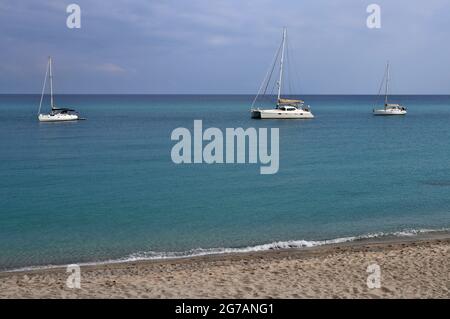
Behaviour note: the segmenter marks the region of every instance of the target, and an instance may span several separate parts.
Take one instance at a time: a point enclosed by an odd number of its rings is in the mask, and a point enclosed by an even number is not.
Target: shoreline
[[[81,266],[81,289],[71,289],[66,287],[67,274],[65,266],[43,269],[0,272],[0,297],[7,298],[355,298],[450,298],[449,287],[449,264],[450,232],[442,231],[402,237],[371,238],[354,241],[303,248],[294,248],[263,251],[232,253],[165,259],[129,261]],[[368,289],[366,284],[367,266],[375,261],[381,268],[382,285],[380,289]]]
[[[129,257],[86,262],[72,262],[70,265],[74,264],[84,268],[111,265],[133,263],[167,261],[201,258],[210,258],[235,255],[240,256],[250,254],[285,252],[305,251],[322,247],[343,246],[352,245],[350,246],[363,245],[370,243],[391,243],[407,241],[440,239],[450,237],[450,228],[430,230],[426,229],[412,230],[408,230],[390,233],[370,233],[362,235],[321,240],[313,241],[315,240],[289,240],[236,248],[217,248],[205,249],[199,248],[200,252],[186,255],[182,252],[168,252],[174,256],[148,257]],[[24,273],[56,269],[64,269],[70,264],[51,264],[47,265],[28,266],[16,268],[0,270],[0,276],[5,273]],[[310,246],[305,245],[305,243],[315,243]],[[303,246],[298,246],[299,242]],[[280,246],[290,246],[280,248]],[[270,247],[268,248],[259,248],[261,247]]]

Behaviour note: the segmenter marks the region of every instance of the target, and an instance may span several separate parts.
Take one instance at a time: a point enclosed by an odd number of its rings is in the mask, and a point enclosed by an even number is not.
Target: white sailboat
[[[373,114],[379,116],[404,115],[407,113],[407,108],[399,104],[395,104],[391,103],[388,102],[389,89],[390,73],[390,65],[388,61],[386,68],[385,76],[384,77],[380,88],[380,92],[383,85],[383,81],[385,80],[385,99],[384,108],[380,109],[375,109],[373,110]]]
[[[252,104],[251,113],[252,118],[265,119],[311,119],[315,116],[310,112],[310,107],[305,105],[303,100],[282,98],[281,93],[283,77],[283,73],[286,42],[286,28],[284,28],[283,33],[282,44],[276,53],[273,66],[274,66],[281,48],[281,54],[279,74],[279,78],[277,83],[278,87],[277,101],[275,109],[263,109],[255,106],[258,97],[262,92],[264,85],[266,90],[270,80],[269,71],[263,81],[259,90]],[[263,94],[266,94],[265,90]],[[273,67],[271,69],[273,72]]]
[[[54,103],[53,92],[53,86],[52,63],[52,59],[53,58],[49,57],[41,96],[38,113],[38,118],[40,122],[50,122],[71,121],[75,121],[81,119],[76,111],[72,109],[56,107]],[[47,77],[49,77],[50,83],[50,101],[51,109],[50,113],[46,114],[41,114],[42,104],[46,86]]]

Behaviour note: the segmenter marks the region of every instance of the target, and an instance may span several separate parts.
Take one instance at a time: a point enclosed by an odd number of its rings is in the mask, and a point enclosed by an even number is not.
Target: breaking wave
[[[411,229],[388,233],[380,232],[361,235],[324,240],[313,241],[307,240],[296,240],[280,241],[252,246],[232,248],[197,248],[185,251],[177,252],[158,252],[154,251],[138,252],[129,255],[123,258],[93,262],[78,263],[79,266],[92,266],[106,264],[151,260],[156,260],[175,259],[215,255],[256,252],[275,250],[307,248],[319,246],[359,241],[368,239],[392,237],[411,237],[421,234],[437,232],[445,232],[450,231],[450,228],[443,228],[439,229]],[[67,265],[49,265],[47,266],[34,266],[21,268],[7,271],[12,272],[34,270],[56,268],[63,267]]]

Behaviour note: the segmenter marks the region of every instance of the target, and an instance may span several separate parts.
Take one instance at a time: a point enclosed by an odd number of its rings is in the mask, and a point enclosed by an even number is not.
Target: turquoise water
[[[192,96],[63,95],[55,97],[58,105],[77,108],[89,120],[70,123],[38,123],[36,116],[39,95],[2,95],[0,103],[0,269],[79,262],[91,262],[126,258],[171,256],[174,251],[184,255],[222,248],[240,248],[291,240],[317,241],[376,233],[389,233],[407,230],[440,229],[450,227],[450,96],[394,96],[410,109],[406,117],[372,117],[374,96],[304,96],[317,118],[309,121],[252,120],[248,112],[253,96]],[[202,119],[204,127],[280,127],[280,169],[276,175],[259,175],[259,164],[176,165],[171,162],[170,151],[175,142],[170,141],[171,130],[178,127],[192,128],[194,119]]]

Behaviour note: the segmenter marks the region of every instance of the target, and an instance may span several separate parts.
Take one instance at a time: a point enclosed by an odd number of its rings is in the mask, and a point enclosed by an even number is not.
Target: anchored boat
[[[287,32],[285,27],[283,31],[282,43],[276,53],[273,64],[263,81],[259,90],[252,104],[251,113],[252,118],[265,119],[310,119],[314,118],[309,106],[305,105],[303,100],[295,99],[282,98],[281,94],[283,78],[284,64],[286,44],[286,38]],[[280,54],[281,49],[280,67],[279,70],[279,78],[277,82],[278,89],[276,107],[272,109],[266,109],[255,107],[257,100],[260,95],[265,95],[270,82],[270,78],[273,72],[276,63]]]
[[[52,62],[52,58],[49,56],[46,72],[45,78],[40,101],[38,114],[38,118],[40,122],[53,122],[70,121],[83,120],[79,116],[77,112],[73,109],[67,108],[56,107],[54,103],[53,92],[53,85]],[[49,78],[50,86],[50,101],[51,109],[50,113],[46,114],[41,114],[42,104],[46,86],[47,78]]]
[[[384,108],[378,109],[373,109],[373,114],[378,116],[401,115],[405,115],[407,112],[407,108],[399,104],[388,103],[389,88],[390,74],[390,66],[389,61],[386,66],[386,70],[378,93],[378,97],[380,95],[381,89],[384,83],[385,85],[385,101]]]

